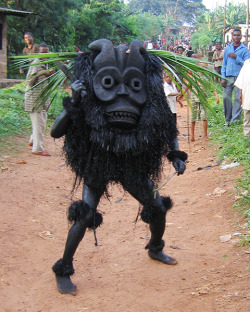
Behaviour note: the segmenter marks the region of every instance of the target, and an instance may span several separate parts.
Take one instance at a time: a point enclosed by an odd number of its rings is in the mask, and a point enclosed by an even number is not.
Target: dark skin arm
[[[51,132],[51,136],[54,138],[59,138],[63,136],[67,133],[68,127],[69,127],[70,119],[68,112],[64,109],[56,119],[52,128]],[[72,91],[72,106],[76,106],[79,104],[81,100],[86,94],[85,88],[83,84],[78,80],[77,80],[71,85]]]
[[[242,97],[242,90],[240,90],[239,101],[242,105],[243,100]]]
[[[174,158],[174,161],[173,159],[172,163],[177,173],[177,175],[183,174],[186,168],[185,162],[178,158]],[[179,151],[179,147],[177,138],[175,138],[174,143],[174,149],[175,151]]]

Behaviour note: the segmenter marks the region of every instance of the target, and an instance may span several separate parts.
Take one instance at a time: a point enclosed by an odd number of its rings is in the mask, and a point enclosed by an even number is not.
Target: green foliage
[[[25,18],[22,18],[14,16],[8,16],[8,36],[9,52],[12,54],[19,54],[22,52],[24,45],[23,36],[24,32],[28,31],[32,32],[35,38],[35,42],[46,42],[50,47],[52,49],[58,50],[66,45],[65,43],[72,41],[69,31],[70,29],[70,20],[68,14],[68,10],[73,7],[77,7],[77,3],[73,0],[42,0],[44,1],[34,0],[30,1],[24,0],[0,1],[0,5],[4,7],[20,10],[33,12],[34,14]]]
[[[6,1],[0,0],[0,5],[9,8],[34,12],[35,14],[25,18],[12,16],[8,16],[8,50],[10,55],[16,55],[21,54],[25,44],[23,38],[24,32],[29,31],[33,33],[35,43],[46,42],[49,46],[51,51],[74,51],[75,44],[81,49],[86,49],[89,43],[100,38],[108,38],[116,44],[130,41],[135,38],[146,39],[154,39],[158,34],[162,32],[166,24],[161,17],[157,17],[150,14],[142,14],[137,10],[132,10],[123,1],[115,0],[103,0],[105,1],[93,0],[86,1],[80,0],[65,0],[21,1]],[[9,68],[11,72],[13,68]]]
[[[192,46],[198,47],[198,42],[200,37],[202,37],[206,34],[212,41],[221,41],[222,43],[224,24],[224,7],[220,6],[213,11],[206,12],[202,15],[198,16],[196,23],[196,26],[198,30],[192,37]],[[230,1],[227,6],[226,11],[225,28],[233,27],[237,27],[241,24],[244,24],[246,21],[246,4],[243,3],[235,5]]]
[[[64,96],[65,97],[70,95],[66,92],[62,90],[60,90],[55,93],[57,94],[53,94],[54,101],[52,103],[49,110],[47,112],[48,118],[48,122],[53,122],[56,117],[60,114],[63,109],[63,108],[62,104]]]
[[[0,89],[1,106],[0,107],[0,137],[2,138],[9,135],[19,134],[24,132],[25,134],[31,128],[29,114],[24,112],[24,84],[18,86],[20,88]]]
[[[86,49],[89,43],[100,38],[108,38],[116,44],[125,42],[128,43],[133,39],[146,40],[155,40],[164,30],[168,26],[180,25],[184,22],[192,22],[204,8],[201,0],[194,0],[186,1],[182,0],[176,1],[172,0],[138,1],[132,0],[128,3],[121,0],[91,0],[87,1],[81,0],[45,0],[41,1],[37,0],[30,1],[26,0],[10,0],[8,1],[0,0],[0,6],[19,10],[30,11],[35,13],[25,18],[12,16],[8,16],[8,49],[9,55],[16,55],[21,54],[25,44],[23,38],[24,32],[29,31],[33,33],[35,43],[46,42],[49,46],[51,51],[74,51],[75,45],[82,49]]]
[[[228,5],[226,13],[226,27],[237,27],[239,24],[247,22],[246,21],[246,4],[244,3],[239,4],[235,5],[231,2]]]
[[[208,44],[211,43],[212,39],[209,35],[209,32],[203,29],[203,30],[198,31],[192,35],[191,42],[193,49],[205,49]]]
[[[175,25],[180,26],[184,23],[192,24],[196,19],[198,15],[205,11],[205,7],[202,3],[202,0],[188,0],[190,1],[182,0],[157,0],[153,1],[149,0],[130,0],[129,6],[133,9],[140,9],[144,13],[149,13],[156,16],[160,16],[161,15],[165,17],[165,18],[170,17],[175,20]]]
[[[143,40],[150,40],[155,41],[158,39],[158,35],[163,32],[165,28],[165,24],[164,20],[162,16],[155,16],[148,13],[144,13],[144,14],[136,16],[135,18],[137,38],[142,41]]]

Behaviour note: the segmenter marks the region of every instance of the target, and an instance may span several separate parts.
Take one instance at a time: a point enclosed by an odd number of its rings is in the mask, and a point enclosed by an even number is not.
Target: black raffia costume
[[[135,40],[128,47],[121,45],[115,47],[108,39],[102,39],[92,42],[89,46],[90,52],[80,54],[75,60],[75,75],[77,79],[72,85],[72,98],[64,98],[64,111],[58,116],[50,134],[57,139],[65,134],[64,152],[68,163],[76,174],[76,181],[84,180],[83,195],[82,200],[73,203],[69,208],[68,219],[74,223],[69,231],[63,258],[56,262],[53,268],[56,277],[58,289],[61,293],[75,294],[76,286],[71,282],[70,275],[74,274],[73,263],[73,256],[87,228],[95,228],[102,223],[102,216],[96,211],[100,198],[107,191],[107,187],[110,182],[120,183],[127,191],[143,205],[141,216],[142,220],[150,225],[151,238],[146,247],[151,258],[169,264],[177,264],[176,260],[163,253],[164,242],[162,238],[165,228],[165,217],[167,210],[171,208],[172,204],[169,197],[161,197],[157,192],[155,198],[153,190],[155,181],[159,179],[162,168],[162,157],[166,156],[173,164],[178,174],[182,174],[185,170],[186,153],[178,151],[177,132],[175,121],[167,103],[163,88],[162,77],[162,65],[157,58],[147,53],[140,42]]]

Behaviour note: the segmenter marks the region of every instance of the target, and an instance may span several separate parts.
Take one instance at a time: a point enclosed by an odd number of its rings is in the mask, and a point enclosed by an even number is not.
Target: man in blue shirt
[[[239,101],[239,97],[240,91],[234,84],[241,69],[245,60],[249,59],[249,52],[246,46],[241,42],[241,38],[242,38],[240,29],[234,29],[233,34],[233,42],[225,48],[222,68],[221,73],[222,77],[221,84],[223,88],[223,101],[225,118],[226,122],[225,125],[228,125],[232,122],[239,121],[241,117],[241,105]],[[235,93],[234,105],[232,105],[232,95],[234,89]]]

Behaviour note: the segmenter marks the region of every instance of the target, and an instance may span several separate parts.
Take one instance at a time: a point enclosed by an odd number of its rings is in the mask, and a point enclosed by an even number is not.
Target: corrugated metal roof
[[[8,15],[12,15],[16,16],[25,17],[29,15],[33,14],[33,12],[25,11],[16,10],[7,8],[0,7],[0,14],[3,13],[1,14]]]

